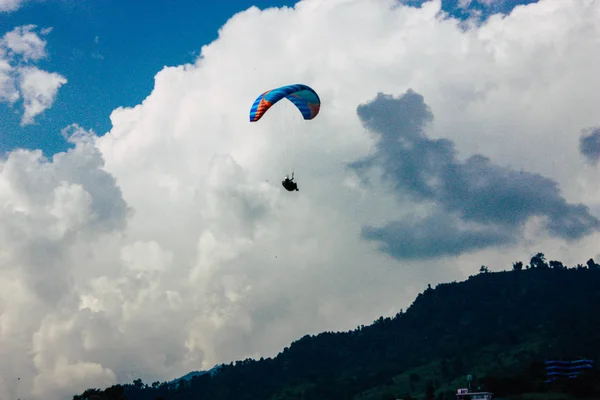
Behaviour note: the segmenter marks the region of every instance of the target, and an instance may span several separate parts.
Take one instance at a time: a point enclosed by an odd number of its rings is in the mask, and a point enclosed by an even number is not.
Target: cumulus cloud
[[[8,61],[4,57],[5,53],[1,46],[0,48],[0,102],[5,102],[11,104],[15,103],[19,98],[20,96],[15,84],[13,76],[14,69]]]
[[[600,188],[584,166],[573,138],[563,133],[594,125],[600,100],[597,80],[600,4],[578,0],[548,0],[518,10],[505,18],[490,18],[480,26],[466,30],[456,21],[440,17],[440,1],[428,2],[420,8],[403,7],[393,0],[312,0],[298,3],[294,8],[259,10],[255,7],[233,17],[220,31],[218,40],[204,47],[195,64],[165,68],[156,75],[154,89],[141,105],[112,112],[112,130],[101,138],[75,125],[62,132],[75,147],[46,161],[38,151],[15,151],[0,163],[0,377],[0,398],[68,398],[77,392],[118,382],[167,380],[229,360],[272,355],[305,333],[353,328],[406,306],[427,283],[461,279],[485,264],[492,269],[510,267],[510,262],[547,248],[546,255],[572,265],[582,261],[581,254],[595,254],[599,235],[584,228],[594,217],[576,204],[600,205]],[[307,83],[318,91],[324,104],[319,117],[304,123],[290,102],[279,103],[258,123],[248,123],[249,107],[259,93],[267,89],[294,82]],[[398,262],[361,235],[365,227],[383,227],[401,220],[399,231],[418,253],[427,252],[418,236],[442,229],[449,234],[437,245],[445,256],[429,262],[412,256]],[[411,151],[394,144],[401,155],[430,157],[424,166],[415,165],[400,176],[381,154],[381,132],[387,132],[384,117],[366,118],[365,111],[391,117],[406,141],[424,146]],[[483,189],[494,203],[504,205],[493,193],[528,193],[511,214],[505,207],[484,216]],[[287,193],[278,182],[294,166],[301,192]],[[471,207],[462,206],[448,180],[453,179],[471,194]],[[346,165],[371,156],[376,161],[360,175]],[[412,112],[385,113],[385,107],[403,102]],[[379,125],[374,137],[362,125],[366,120]],[[522,241],[499,240],[520,230]],[[574,224],[558,214],[560,208],[573,214]],[[472,244],[452,256],[459,240]],[[579,238],[576,247],[565,246],[568,238]]]
[[[36,33],[36,25],[24,25],[7,32],[0,40],[0,101],[12,105],[22,99],[24,111],[21,122],[22,126],[34,123],[35,117],[51,107],[61,86],[67,83],[66,78],[55,72],[50,72],[39,69],[33,63],[47,57],[46,47],[47,41],[43,38],[51,32],[51,28],[45,28]]]
[[[581,153],[589,163],[596,165],[600,159],[600,127],[595,128],[585,129],[584,134],[580,137],[579,148]]]
[[[398,258],[427,258],[436,256],[455,255],[467,251],[512,243],[521,238],[521,232],[530,217],[546,217],[548,230],[553,235],[569,240],[578,239],[600,229],[600,220],[589,213],[589,208],[582,204],[568,204],[560,194],[557,182],[539,175],[495,165],[486,156],[474,155],[463,162],[457,161],[454,143],[446,139],[430,140],[424,132],[426,123],[433,120],[433,116],[421,95],[410,90],[399,98],[379,94],[372,102],[358,106],[357,113],[364,125],[376,135],[375,154],[350,165],[359,171],[377,165],[381,167],[385,179],[391,182],[399,197],[411,196],[414,201],[434,203],[434,211],[442,215],[428,216],[421,221],[392,221],[382,228],[366,227],[362,236],[372,240],[382,240],[385,251]]]
[[[23,61],[39,60],[47,56],[45,49],[47,41],[41,38],[37,33],[33,31],[36,27],[35,25],[27,25],[25,26],[17,27],[5,34],[3,39],[4,45],[11,54],[22,57]]]
[[[24,105],[24,113],[22,119],[22,124],[25,125],[33,123],[35,117],[52,106],[57,95],[59,88],[67,82],[66,78],[57,73],[52,73],[41,70],[35,67],[25,67],[20,72],[19,86],[23,97]]]
[[[0,253],[1,288],[0,303],[0,339],[2,347],[25,335],[30,342],[17,342],[10,354],[4,355],[0,368],[0,374],[4,377],[20,376],[19,384],[31,387],[42,397],[50,393],[48,384],[58,391],[72,369],[89,369],[90,373],[111,374],[103,368],[72,358],[69,354],[70,345],[62,332],[79,335],[72,315],[65,316],[65,321],[53,312],[73,303],[73,285],[89,274],[85,262],[86,246],[99,238],[103,233],[121,231],[125,226],[128,209],[112,176],[102,170],[102,156],[93,144],[81,139],[89,136],[82,133],[79,127],[69,127],[73,134],[69,137],[76,147],[68,152],[55,155],[52,160],[46,160],[39,151],[14,150],[0,165],[0,242],[2,246]],[[55,340],[62,340],[65,346],[58,351]],[[6,393],[2,398],[13,398],[15,392]],[[41,374],[31,374],[31,368],[38,368]],[[34,355],[28,364],[28,354]]]
[[[10,12],[15,11],[20,8],[25,1],[26,0],[0,0],[0,12]]]

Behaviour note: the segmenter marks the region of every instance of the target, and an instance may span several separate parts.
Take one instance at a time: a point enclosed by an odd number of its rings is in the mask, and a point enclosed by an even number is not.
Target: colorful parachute
[[[293,84],[266,91],[257,98],[251,108],[249,117],[251,122],[256,122],[266,113],[268,109],[280,100],[286,98],[292,102],[299,110],[305,120],[309,120],[315,118],[319,112],[321,103],[319,97],[315,91],[308,86],[301,84]]]

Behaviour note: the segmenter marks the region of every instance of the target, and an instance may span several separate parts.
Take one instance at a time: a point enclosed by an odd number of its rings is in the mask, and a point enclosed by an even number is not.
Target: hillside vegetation
[[[466,387],[466,375],[472,374],[474,387],[494,392],[494,398],[527,399],[568,399],[577,397],[600,398],[600,375],[597,368],[580,378],[550,385],[545,384],[544,359],[585,357],[598,362],[600,354],[600,266],[590,259],[586,264],[568,268],[558,261],[547,262],[543,254],[538,252],[526,266],[521,262],[513,263],[512,270],[492,273],[483,265],[479,274],[465,281],[440,284],[434,289],[429,286],[405,312],[401,310],[392,318],[378,318],[371,326],[361,326],[349,332],[325,332],[315,336],[306,336],[294,342],[273,358],[249,359],[223,365],[218,369],[174,382],[145,384],[140,380],[102,390],[90,389],[72,399],[111,400],[216,400],[351,399],[360,400],[427,399],[454,399],[457,387]]]

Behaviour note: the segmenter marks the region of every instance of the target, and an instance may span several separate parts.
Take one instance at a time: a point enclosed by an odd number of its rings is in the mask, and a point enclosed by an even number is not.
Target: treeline
[[[545,384],[543,361],[547,358],[587,357],[597,361],[600,355],[600,266],[593,260],[569,268],[554,260],[547,262],[543,253],[537,253],[526,266],[520,261],[513,263],[512,271],[490,273],[486,266],[481,267],[480,273],[465,281],[440,284],[434,289],[429,286],[404,313],[402,309],[393,317],[381,317],[369,326],[360,326],[349,332],[326,332],[313,336],[308,335],[294,342],[275,357],[257,360],[249,359],[224,365],[214,374],[205,374],[172,383],[145,384],[140,380],[102,390],[90,388],[82,394],[74,396],[73,400],[156,400],[329,399],[454,399],[457,385],[463,385],[464,377],[477,369],[477,386],[492,391],[497,395],[516,395],[521,393],[554,391],[600,397],[599,378],[595,370],[580,379],[551,385]]]

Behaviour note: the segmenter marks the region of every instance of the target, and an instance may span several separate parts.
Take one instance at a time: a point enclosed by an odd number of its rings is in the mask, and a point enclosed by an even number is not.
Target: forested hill
[[[73,399],[179,400],[188,399],[220,400],[265,399],[372,399],[383,400],[400,398],[431,399],[453,399],[457,388],[466,386],[466,374],[474,374],[475,385],[494,392],[496,396],[534,392],[568,391],[600,398],[599,375],[595,369],[589,376],[576,381],[576,386],[544,385],[544,359],[585,357],[598,362],[600,358],[600,266],[590,259],[587,264],[567,268],[557,261],[547,262],[540,252],[525,267],[521,262],[513,263],[512,270],[492,273],[482,266],[479,274],[463,282],[440,284],[435,289],[428,287],[405,312],[401,311],[393,318],[379,318],[372,325],[341,333],[326,332],[315,336],[306,336],[294,342],[274,358],[239,361],[223,366],[214,373],[198,375],[189,380],[149,385],[137,380],[132,384],[115,386],[105,390],[89,390]]]

